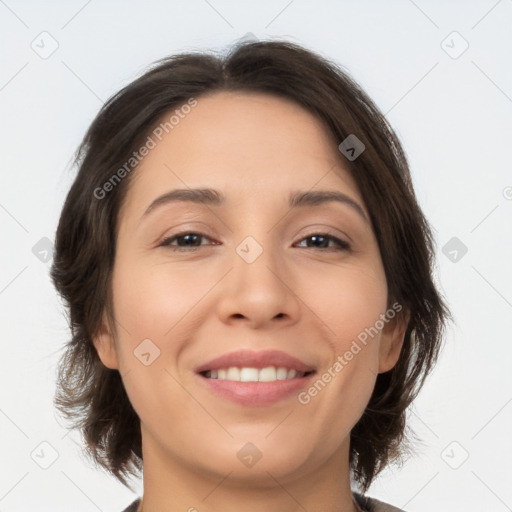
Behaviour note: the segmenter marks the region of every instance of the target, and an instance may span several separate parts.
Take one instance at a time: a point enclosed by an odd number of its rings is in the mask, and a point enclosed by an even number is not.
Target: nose
[[[279,254],[277,247],[271,247],[269,239],[262,245],[251,237],[240,244],[233,256],[232,263],[232,268],[224,280],[219,290],[219,299],[217,309],[218,314],[223,322],[232,324],[243,323],[252,329],[271,327],[276,324],[280,326],[290,326],[297,322],[299,317],[301,301],[294,289],[296,285],[296,279],[291,268],[287,268],[285,259]],[[253,256],[260,253],[253,261]]]

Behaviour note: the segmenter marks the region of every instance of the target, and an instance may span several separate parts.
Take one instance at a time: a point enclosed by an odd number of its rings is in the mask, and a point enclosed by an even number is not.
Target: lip
[[[292,395],[296,397],[300,390],[309,387],[316,372],[310,374],[300,378],[295,378],[270,382],[246,382],[223,380],[207,378],[200,374],[195,375],[210,391],[221,397],[229,400],[243,406],[267,406],[288,398]]]
[[[240,350],[234,352],[230,352],[205,363],[195,369],[196,373],[200,373],[209,370],[216,370],[231,367],[248,367],[260,369],[270,366],[281,367],[285,367],[289,369],[294,369],[298,372],[310,372],[315,370],[315,368],[307,364],[299,359],[279,350],[266,350],[262,351]]]
[[[207,362],[196,368],[196,377],[212,392],[223,398],[228,399],[240,405],[249,406],[263,406],[272,404],[296,394],[303,388],[310,386],[311,379],[316,373],[315,368],[297,358],[278,350],[253,351],[249,350],[239,350],[216,358]],[[239,367],[264,368],[269,366],[282,367],[294,369],[298,372],[312,372],[307,375],[284,380],[278,380],[271,382],[245,382],[206,378],[201,372],[211,371],[234,366]]]

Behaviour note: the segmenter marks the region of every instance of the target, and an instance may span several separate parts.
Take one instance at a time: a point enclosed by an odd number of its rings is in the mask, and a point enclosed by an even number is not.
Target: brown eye
[[[165,239],[158,245],[164,247],[168,247],[172,250],[179,251],[193,251],[202,246],[200,242],[202,238],[206,238],[210,240],[207,236],[200,233],[192,232],[184,232]],[[177,245],[173,244],[176,240]]]
[[[338,251],[343,251],[350,250],[350,244],[345,241],[338,238],[328,233],[316,233],[306,237],[301,240],[312,240],[314,245],[306,247],[308,248],[319,249],[324,249]],[[328,245],[330,241],[334,242],[335,246],[330,248]]]

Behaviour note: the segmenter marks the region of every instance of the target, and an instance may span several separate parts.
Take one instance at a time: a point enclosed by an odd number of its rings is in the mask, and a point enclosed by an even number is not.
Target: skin
[[[358,510],[349,487],[349,435],[369,401],[378,373],[390,370],[398,360],[406,326],[404,315],[396,315],[306,406],[299,403],[296,395],[263,408],[239,405],[212,393],[192,371],[197,365],[236,349],[280,349],[314,366],[319,375],[328,370],[365,328],[372,326],[387,309],[387,284],[377,242],[370,223],[348,205],[333,202],[290,210],[287,197],[291,191],[328,190],[343,192],[359,204],[369,219],[362,196],[346,168],[336,142],[321,121],[291,101],[263,94],[223,92],[199,98],[197,105],[144,159],[134,175],[120,213],[116,257],[112,280],[115,329],[106,322],[93,341],[104,366],[120,371],[129,398],[141,421],[144,467],[143,510],[202,511],[293,512],[301,510],[331,512]],[[143,215],[155,198],[176,188],[214,187],[227,197],[226,205],[218,206],[182,202],[162,205]],[[254,238],[264,251],[253,263],[247,263],[235,250],[248,235]],[[142,340],[150,338],[161,353],[149,366],[143,365],[133,352]],[[240,462],[236,454],[248,441],[257,446],[263,457],[250,469]],[[180,241],[182,253],[160,245],[163,239],[184,232],[205,234],[192,242]],[[335,241],[316,244],[309,237],[327,231],[351,244],[351,249],[337,250]]]

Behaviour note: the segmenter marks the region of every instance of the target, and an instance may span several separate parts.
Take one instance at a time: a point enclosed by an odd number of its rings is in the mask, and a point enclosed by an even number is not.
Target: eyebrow
[[[220,206],[226,202],[225,196],[218,190],[207,188],[202,188],[192,189],[177,189],[164,194],[156,198],[148,207],[144,213],[143,217],[147,216],[152,211],[161,206],[174,202],[185,202],[200,203],[213,206]],[[315,191],[302,191],[292,192],[289,197],[289,207],[293,209],[303,207],[316,206],[335,201],[349,206],[354,210],[368,223],[368,219],[361,205],[349,196],[341,192],[325,190]]]

